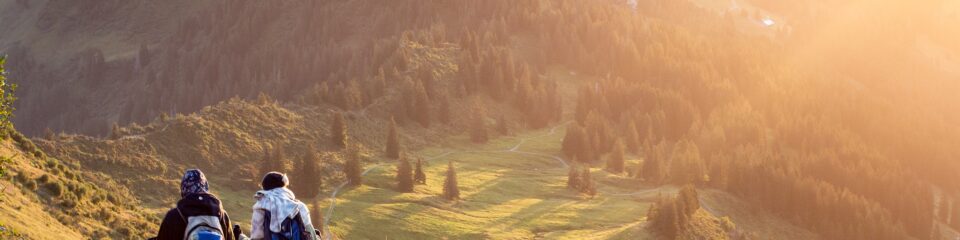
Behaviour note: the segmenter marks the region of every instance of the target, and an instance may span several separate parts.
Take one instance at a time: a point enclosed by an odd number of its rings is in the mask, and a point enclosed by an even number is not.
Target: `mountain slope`
[[[836,239],[933,239],[946,222],[960,229],[960,212],[941,207],[960,198],[959,164],[960,118],[955,65],[955,14],[937,8],[939,1],[919,3],[863,1],[837,2],[814,0],[790,2],[751,0],[740,10],[727,8],[728,1],[450,0],[236,2],[228,0],[159,3],[139,1],[0,1],[3,21],[17,24],[1,26],[0,50],[11,54],[12,78],[23,82],[17,124],[29,135],[45,135],[37,141],[45,151],[89,176],[84,181],[117,182],[105,185],[135,202],[142,201],[149,212],[160,212],[175,200],[176,180],[184,168],[205,168],[232,212],[249,212],[250,193],[261,170],[259,161],[274,157],[286,160],[288,170],[311,144],[319,146],[326,183],[341,181],[340,165],[346,153],[327,140],[332,112],[342,112],[367,164],[379,163],[387,127],[392,120],[400,126],[406,155],[437,146],[504,150],[486,145],[450,146],[469,137],[481,144],[489,134],[495,144],[505,144],[501,135],[519,134],[570,121],[564,141],[537,144],[538,153],[555,154],[583,166],[603,169],[621,141],[638,160],[625,169],[636,177],[622,181],[653,186],[690,184],[723,191],[705,199],[712,210],[725,212],[748,233]],[[375,208],[386,200],[411,200],[388,190],[386,173],[373,171],[375,197],[344,195]],[[469,172],[496,172],[498,162],[478,160]],[[336,230],[348,235],[370,221],[398,219],[365,219]],[[526,202],[557,200],[542,191],[540,196],[511,195]],[[535,183],[553,187],[556,174],[532,177]],[[558,235],[578,236],[599,230],[581,227]],[[760,26],[766,16],[783,25]],[[604,225],[606,235],[627,228]],[[406,204],[427,211],[451,209]],[[454,221],[461,231],[474,226]],[[523,166],[509,165],[505,171],[520,171]],[[53,131],[79,132],[84,135],[57,134]],[[773,227],[756,223],[771,218]],[[517,235],[536,231],[519,228]],[[514,194],[508,189],[493,195]]]
[[[0,154],[6,161],[0,164],[4,173],[0,185],[4,194],[0,201],[4,202],[0,208],[0,226],[31,239],[128,238],[145,237],[146,233],[156,231],[157,224],[155,215],[146,213],[138,205],[139,201],[128,192],[126,187],[106,176],[86,171],[78,167],[77,162],[64,162],[39,152],[33,144],[15,133],[14,137],[17,141],[6,138],[0,144]]]

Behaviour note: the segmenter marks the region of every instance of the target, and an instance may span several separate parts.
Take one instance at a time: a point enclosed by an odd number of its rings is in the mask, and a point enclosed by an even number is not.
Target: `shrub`
[[[17,182],[24,183],[31,179],[24,173],[18,173],[14,178]]]
[[[73,198],[69,198],[62,201],[60,205],[66,208],[70,208],[71,209],[76,207],[78,203],[78,201],[77,200]]]
[[[74,172],[67,170],[65,170],[63,175],[67,178],[70,179],[74,180],[78,180],[77,177],[77,176]]]
[[[56,197],[61,197],[64,193],[64,185],[61,183],[56,181],[52,181],[47,183],[43,186],[50,192],[50,194]]]
[[[89,191],[89,190],[88,186],[80,184],[78,184],[73,191],[74,194],[80,199],[84,199]]]
[[[50,176],[48,174],[44,174],[36,179],[37,182],[41,184],[45,184],[49,182],[50,180]]]
[[[115,220],[115,217],[113,213],[106,208],[100,208],[98,212],[97,213],[99,219],[104,222],[111,222]]]
[[[103,202],[104,198],[102,194],[94,194],[92,198],[91,197],[91,202],[94,204],[99,204],[102,200]]]
[[[33,191],[37,190],[38,186],[37,182],[31,179],[27,179],[22,182],[24,187],[25,188],[31,191]]]
[[[111,193],[107,193],[106,195],[106,199],[110,202],[115,204],[119,204],[119,199],[115,194]]]
[[[43,153],[39,151],[37,147],[30,139],[23,135],[19,132],[13,131],[11,136],[15,142],[17,142],[19,148],[24,151],[29,153],[33,153],[38,159]],[[37,153],[40,153],[40,156],[37,156]]]

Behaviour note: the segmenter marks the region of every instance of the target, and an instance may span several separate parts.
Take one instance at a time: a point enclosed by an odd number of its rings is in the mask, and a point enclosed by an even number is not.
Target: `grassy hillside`
[[[146,212],[139,206],[140,201],[130,193],[124,185],[105,175],[79,169],[77,162],[65,162],[52,157],[48,157],[37,149],[29,140],[15,134],[14,139],[7,138],[0,141],[0,158],[4,159],[0,165],[0,191],[3,195],[0,199],[0,239],[24,237],[31,239],[108,239],[144,237],[157,230],[158,220],[155,214]]]
[[[363,186],[341,189],[335,197],[319,202],[316,206],[325,208],[329,231],[343,239],[377,239],[387,236],[394,239],[539,239],[652,239],[657,236],[647,229],[646,211],[659,195],[673,195],[678,190],[674,187],[645,185],[626,175],[611,174],[598,168],[591,169],[600,193],[593,198],[566,188],[567,169],[565,163],[551,156],[562,154],[557,150],[563,132],[561,127],[554,131],[547,129],[501,138],[483,145],[471,144],[468,139],[454,136],[440,146],[433,146],[416,152],[415,156],[424,160],[427,184],[417,186],[414,193],[400,193],[395,190],[396,161],[384,160],[369,165]],[[764,236],[779,236],[783,239],[811,239],[810,234],[781,221],[776,223],[751,222],[750,228],[723,230],[720,219],[706,210],[702,210],[695,216],[694,225],[688,235],[693,239],[722,239],[759,228],[767,229]],[[453,162],[457,169],[462,200],[449,201],[440,197],[447,162]],[[717,202],[709,202],[710,209],[721,207]],[[639,159],[629,160],[630,165],[639,164]],[[741,209],[740,205],[722,209]],[[799,235],[782,233],[800,231]],[[754,220],[745,216],[737,216],[747,220]],[[716,194],[708,193],[705,198]]]

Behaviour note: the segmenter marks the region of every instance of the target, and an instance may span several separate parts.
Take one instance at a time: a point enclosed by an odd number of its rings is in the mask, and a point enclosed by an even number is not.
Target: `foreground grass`
[[[548,129],[515,137],[500,138],[483,145],[473,145],[458,139],[453,139],[450,147],[427,149],[415,153],[429,160],[424,167],[428,177],[427,185],[418,185],[414,193],[399,193],[393,190],[395,166],[390,162],[367,174],[364,186],[344,190],[338,195],[335,213],[330,220],[330,231],[345,239],[529,239],[534,238],[567,239],[626,239],[651,238],[643,229],[646,210],[654,199],[648,195],[619,195],[602,193],[592,199],[565,188],[567,169],[555,159],[503,151],[512,148],[522,139],[528,138],[518,150],[556,155],[557,149],[547,146],[559,146],[563,133],[548,134]],[[641,190],[632,184],[622,184],[629,181],[626,177],[604,173],[599,169],[593,169],[600,191],[608,193],[623,193]],[[453,161],[457,167],[462,200],[450,202],[440,198],[447,161]],[[330,201],[322,201],[318,207],[329,208]]]

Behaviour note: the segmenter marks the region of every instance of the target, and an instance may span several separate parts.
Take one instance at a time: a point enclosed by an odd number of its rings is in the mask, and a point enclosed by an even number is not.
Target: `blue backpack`
[[[311,240],[310,233],[308,233],[299,214],[292,218],[285,218],[281,224],[281,232],[273,232],[270,228],[271,212],[264,210],[264,217],[263,228],[266,233],[265,239],[270,240]]]

